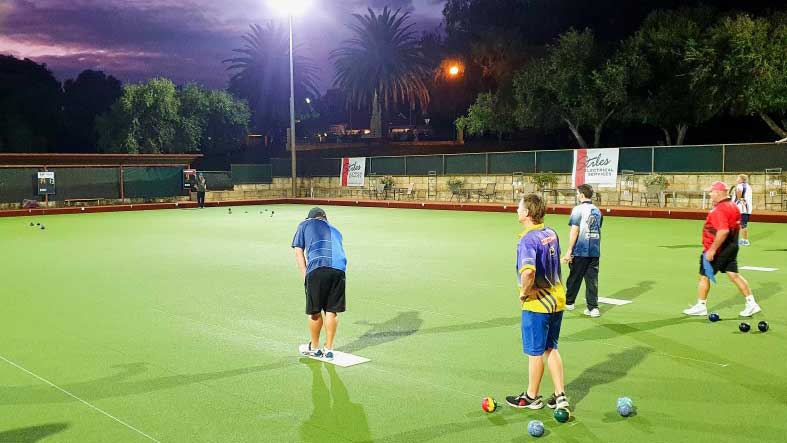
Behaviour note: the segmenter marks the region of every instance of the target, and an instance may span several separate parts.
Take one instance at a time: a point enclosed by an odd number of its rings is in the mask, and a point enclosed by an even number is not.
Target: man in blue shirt
[[[573,310],[576,299],[583,279],[585,279],[587,308],[583,311],[585,315],[595,318],[601,316],[598,307],[598,281],[600,250],[601,230],[603,221],[601,211],[592,202],[593,190],[590,185],[584,184],[577,188],[577,198],[581,203],[572,210],[569,222],[571,228],[569,245],[563,258],[564,262],[569,263],[570,273],[567,282],[567,310]]]
[[[316,207],[311,209],[306,220],[299,224],[292,243],[295,252],[296,262],[304,278],[306,297],[306,313],[309,317],[310,343],[303,347],[304,353],[329,360],[333,359],[333,345],[338,325],[337,313],[345,311],[345,274],[347,262],[342,243],[342,235],[337,229],[328,223],[325,211]],[[320,335],[324,323],[326,334],[325,349],[319,349]]]

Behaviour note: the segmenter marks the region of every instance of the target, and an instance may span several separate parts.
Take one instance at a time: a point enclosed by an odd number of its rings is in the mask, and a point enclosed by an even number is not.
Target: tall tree
[[[169,79],[155,79],[143,84],[125,85],[122,96],[111,108],[110,112],[98,118],[99,142],[105,152],[143,153],[179,153],[201,151],[208,155],[225,155],[240,148],[248,132],[250,112],[246,103],[233,97],[228,92],[208,90],[198,85],[189,84],[177,89]]]
[[[111,108],[109,113],[98,118],[99,146],[105,152],[115,152],[149,154],[154,153],[178,153],[193,152],[197,150],[198,132],[192,121],[184,121],[180,114],[181,103],[174,84],[170,80],[158,78],[143,84],[130,84],[124,86],[122,96]]]
[[[122,96],[122,85],[119,80],[100,71],[85,70],[79,74],[76,79],[69,79],[64,82],[64,99],[63,106],[64,134],[61,147],[78,152],[96,152],[98,137],[96,130],[96,117],[109,111],[110,107]]]
[[[758,18],[745,14],[724,17],[710,32],[710,36],[703,44],[690,49],[688,59],[695,65],[692,74],[695,83],[710,85],[708,95],[736,115],[756,116],[762,119],[773,132],[781,138],[787,137],[787,13],[778,13],[765,18]]]
[[[560,34],[572,29],[592,28],[600,42],[617,42],[635,33],[645,18],[654,10],[664,10],[682,7],[695,7],[703,4],[725,12],[734,10],[755,13],[762,13],[785,5],[785,0],[748,0],[744,2],[737,0],[639,0],[633,1],[604,0],[447,0],[443,12],[445,28],[451,42],[473,42],[488,32],[497,33],[505,30],[519,32],[520,39],[532,45],[547,44]]]
[[[0,152],[44,152],[57,147],[57,136],[61,123],[62,88],[60,84],[45,65],[36,63],[28,59],[21,60],[11,56],[0,55]]]
[[[410,14],[391,10],[386,6],[379,15],[369,8],[367,15],[354,14],[355,22],[347,25],[354,34],[352,38],[343,42],[342,47],[331,52],[336,68],[335,86],[346,92],[349,103],[358,107],[369,107],[376,93],[384,110],[390,110],[401,104],[406,104],[413,108],[419,105],[422,110],[427,108],[430,98],[426,83],[432,72],[432,66],[423,53],[413,28],[414,24],[410,19]]]
[[[233,95],[247,101],[252,113],[252,125],[255,130],[265,133],[289,126],[289,99],[290,95],[289,66],[289,34],[283,26],[270,22],[264,26],[252,24],[250,32],[243,36],[245,46],[232,50],[240,56],[224,60],[228,65],[227,70],[234,71],[229,84],[229,90]],[[307,97],[313,98],[319,95],[316,85],[318,69],[309,58],[303,55],[304,45],[298,45],[294,50],[294,69],[296,106],[301,106]]]
[[[693,81],[691,75],[694,65],[687,56],[689,52],[693,51],[708,38],[708,32],[715,22],[716,14],[714,10],[706,7],[653,12],[645,21],[640,31],[626,43],[634,50],[639,52],[647,64],[648,76],[640,91],[634,119],[659,127],[665,135],[666,144],[683,144],[689,127],[699,125],[711,119],[720,112],[720,103],[709,94],[707,82]]]
[[[179,95],[181,102],[181,117],[188,130],[183,132],[196,138],[196,143],[204,155],[226,155],[240,149],[243,145],[248,132],[248,127],[251,115],[248,105],[243,101],[237,99],[225,91],[209,90],[194,84],[188,84],[179,91]]]
[[[457,127],[465,132],[469,135],[482,135],[487,132],[491,132],[497,135],[498,141],[502,140],[504,134],[512,131],[516,129],[516,121],[513,110],[499,100],[498,95],[491,93],[481,93],[477,98],[476,102],[469,107],[467,115],[458,118],[456,122]]]
[[[633,88],[642,80],[641,63],[634,52],[621,51],[612,57],[607,57],[607,51],[598,44],[590,30],[580,32],[572,30],[560,36],[555,45],[550,47],[546,57],[522,69],[514,80],[518,122],[523,126],[550,129],[568,127],[581,147],[589,147],[582,132],[586,128],[592,128],[594,134],[593,146],[600,146],[602,133],[606,125],[616,113],[626,113]]]

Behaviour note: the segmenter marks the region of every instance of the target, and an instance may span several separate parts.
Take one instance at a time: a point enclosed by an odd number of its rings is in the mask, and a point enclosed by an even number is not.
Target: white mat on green
[[[749,266],[743,266],[739,269],[744,270],[756,271],[767,272],[773,272],[779,270],[776,268],[761,267]]]
[[[328,360],[309,355],[305,355],[305,351],[307,350],[307,345],[300,345],[298,349],[299,354],[309,357],[309,358],[342,367],[347,367],[368,362],[372,360],[362,357],[356,355],[334,350],[334,356],[333,360]]]
[[[615,305],[624,305],[632,303],[632,301],[612,298],[603,297],[599,297],[598,300],[599,304],[600,303]]]

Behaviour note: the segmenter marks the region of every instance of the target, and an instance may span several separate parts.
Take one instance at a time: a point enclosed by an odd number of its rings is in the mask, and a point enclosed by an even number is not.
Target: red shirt
[[[740,211],[734,203],[728,198],[716,204],[707,216],[702,235],[702,239],[704,251],[708,251],[712,245],[719,230],[729,230],[728,236],[718,250],[723,250],[728,246],[732,244],[737,244],[741,221]]]

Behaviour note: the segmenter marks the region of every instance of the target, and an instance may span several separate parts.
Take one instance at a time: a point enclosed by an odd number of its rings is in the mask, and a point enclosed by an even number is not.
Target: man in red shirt
[[[715,206],[708,215],[704,226],[702,238],[704,251],[700,258],[700,279],[698,287],[698,300],[697,304],[683,311],[685,315],[702,316],[707,316],[706,300],[710,289],[710,278],[719,272],[725,273],[745,298],[745,308],[739,315],[748,318],[762,310],[756,302],[747,282],[738,272],[737,256],[738,252],[738,239],[741,226],[740,209],[729,199],[727,186],[723,182],[717,181],[707,190]]]

